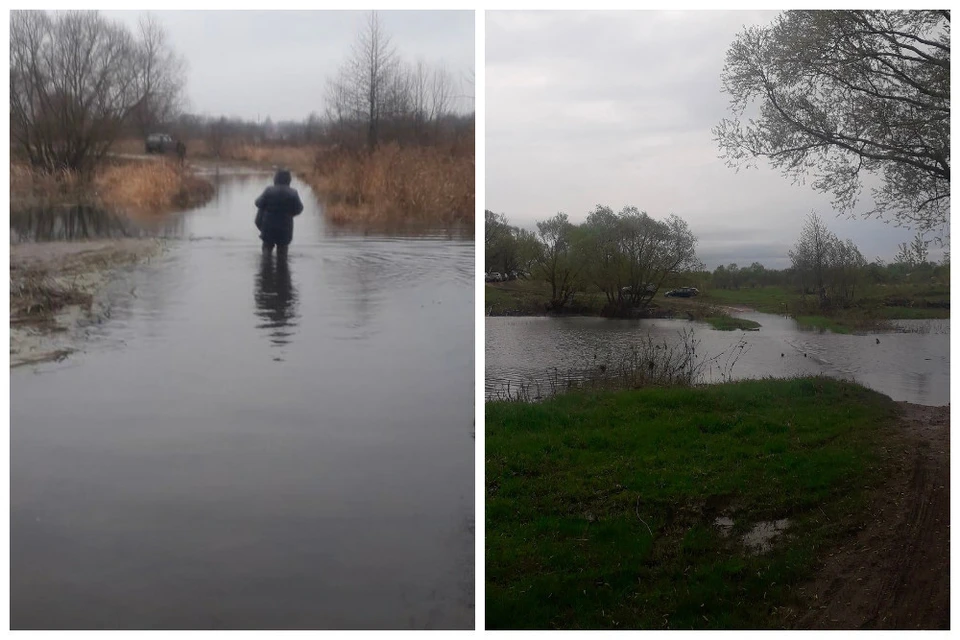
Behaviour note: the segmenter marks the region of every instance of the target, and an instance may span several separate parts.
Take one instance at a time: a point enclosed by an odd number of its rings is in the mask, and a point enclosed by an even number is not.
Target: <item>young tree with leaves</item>
[[[730,46],[722,76],[723,90],[731,96],[732,117],[724,120],[713,130],[723,156],[731,167],[750,165],[761,157],[797,182],[812,174],[814,189],[832,195],[838,211],[853,212],[862,190],[862,173],[880,175],[883,185],[871,192],[875,206],[866,215],[891,216],[897,223],[924,231],[943,228],[948,221],[950,200],[950,11],[854,11],[785,11],[769,26],[747,27]]]
[[[576,228],[569,220],[567,214],[560,212],[548,220],[537,222],[537,233],[542,249],[537,258],[538,273],[551,285],[551,294],[550,309],[557,311],[562,309],[582,286],[581,280],[584,264],[581,248],[576,243]]]

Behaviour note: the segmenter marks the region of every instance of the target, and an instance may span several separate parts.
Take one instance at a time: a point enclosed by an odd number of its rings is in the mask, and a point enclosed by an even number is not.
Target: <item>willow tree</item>
[[[581,245],[577,241],[577,227],[569,222],[568,216],[561,212],[549,219],[537,222],[537,237],[542,247],[535,258],[540,276],[551,285],[551,299],[549,305],[552,310],[561,310],[581,287],[585,263]]]
[[[609,207],[600,205],[587,217],[586,222],[581,226],[584,250],[587,258],[587,272],[590,282],[606,295],[606,313],[619,314],[631,308],[647,306],[668,277],[690,269],[696,269],[702,266],[695,253],[697,239],[684,221],[674,214],[665,220],[658,220],[632,206],[626,206],[616,213]]]
[[[729,49],[722,75],[723,90],[731,96],[732,118],[723,119],[713,130],[723,156],[731,167],[747,166],[762,158],[797,182],[812,176],[814,189],[832,195],[836,210],[852,213],[861,195],[865,173],[879,176],[882,185],[872,189],[873,207],[865,214],[891,218],[901,225],[923,230],[942,229],[949,219],[950,191],[950,11],[787,11],[770,25],[744,28]]]

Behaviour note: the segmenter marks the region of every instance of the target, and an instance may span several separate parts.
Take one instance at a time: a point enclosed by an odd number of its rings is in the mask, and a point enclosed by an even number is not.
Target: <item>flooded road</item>
[[[648,332],[656,343],[678,343],[680,331],[692,331],[700,358],[717,360],[703,370],[705,383],[725,379],[824,375],[853,380],[898,400],[927,405],[949,404],[949,320],[897,321],[903,332],[888,332],[865,335],[846,335],[799,330],[791,318],[754,312],[735,315],[761,323],[759,332],[717,331],[707,325],[683,320],[618,320],[588,317],[551,318],[545,317],[486,317],[485,355],[485,388],[488,399],[502,393],[507,385],[532,384],[547,393],[555,375],[577,379],[587,378],[601,364],[614,367]],[[741,336],[747,344],[738,358],[733,348]]]
[[[304,202],[286,265],[261,258],[252,202],[271,181],[270,173],[220,172],[216,199],[158,230],[171,239],[167,251],[149,264],[130,268],[105,293],[110,318],[89,328],[81,351],[63,362],[11,370],[11,625],[17,628],[474,628],[474,239],[441,234],[401,237],[336,233],[327,228],[307,186],[294,180]]]

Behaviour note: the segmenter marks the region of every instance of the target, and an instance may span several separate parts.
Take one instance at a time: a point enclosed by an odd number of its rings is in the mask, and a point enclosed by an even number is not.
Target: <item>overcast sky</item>
[[[727,49],[745,24],[768,24],[778,12],[740,11],[654,12],[486,12],[486,208],[506,215],[513,224],[528,228],[562,210],[577,224],[599,203],[616,209],[631,204],[659,219],[675,213],[686,220],[700,240],[698,254],[711,270],[721,263],[749,264],[755,260],[778,269],[789,265],[787,252],[797,239],[804,217],[813,210],[821,214],[838,237],[853,239],[867,259],[892,259],[900,242],[909,241],[914,233],[876,220],[836,218],[828,196],[816,193],[808,186],[797,186],[766,166],[737,172],[720,161],[711,130],[728,112],[729,97],[721,92],[720,77]],[[872,203],[866,190],[859,209],[866,211]],[[931,259],[940,259],[942,252],[931,244]]]
[[[188,110],[200,114],[236,116],[252,119],[271,117],[274,121],[306,118],[312,110],[322,114],[326,79],[334,75],[349,53],[367,18],[367,12],[353,11],[153,11],[167,29],[172,47],[187,59],[188,67]],[[419,58],[430,65],[444,64],[457,80],[470,77],[475,65],[474,11],[381,11],[381,22],[401,57],[414,64]],[[135,27],[142,11],[104,11],[106,16]],[[473,88],[467,84],[463,90],[473,92]]]

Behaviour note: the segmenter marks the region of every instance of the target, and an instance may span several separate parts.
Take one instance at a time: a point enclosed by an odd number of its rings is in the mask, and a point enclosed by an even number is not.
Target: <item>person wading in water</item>
[[[264,254],[270,254],[276,245],[278,257],[286,257],[288,247],[292,240],[293,230],[293,218],[302,212],[303,205],[297,191],[290,187],[291,175],[288,170],[280,169],[275,174],[274,185],[267,188],[254,202],[257,209],[256,224],[263,242],[262,247]]]

